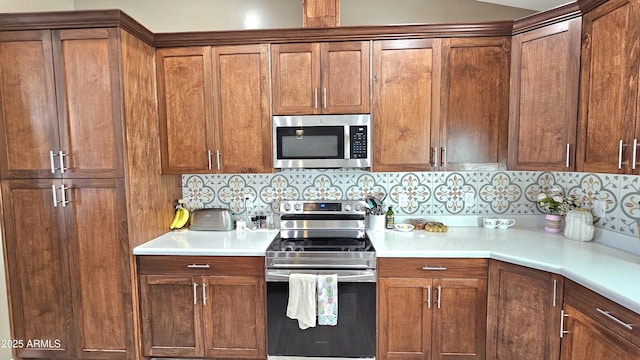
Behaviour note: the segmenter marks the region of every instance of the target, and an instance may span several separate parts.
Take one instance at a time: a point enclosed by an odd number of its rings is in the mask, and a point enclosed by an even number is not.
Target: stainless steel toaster
[[[203,209],[197,209],[192,212],[190,219],[190,230],[215,231],[228,231],[233,230],[233,221],[231,215],[230,210],[226,208],[207,208]]]

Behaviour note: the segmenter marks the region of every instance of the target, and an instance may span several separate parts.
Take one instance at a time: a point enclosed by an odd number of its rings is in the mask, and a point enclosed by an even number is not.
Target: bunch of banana
[[[190,217],[190,213],[183,201],[179,201],[176,207],[175,215],[173,220],[170,225],[170,229],[174,230],[183,228],[187,223]]]

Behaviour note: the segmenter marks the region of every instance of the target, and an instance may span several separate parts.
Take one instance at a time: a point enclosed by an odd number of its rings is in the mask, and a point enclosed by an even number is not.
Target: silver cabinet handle
[[[626,323],[610,314],[610,312],[608,311],[603,310],[599,308],[596,308],[597,311],[605,316],[611,320],[631,331],[633,328],[632,324],[630,324]]]
[[[54,157],[57,156],[52,150],[51,150],[49,154],[50,159],[51,173],[54,174],[55,172],[55,162]]]
[[[446,161],[447,153],[447,149],[446,147],[442,147],[441,152],[441,165],[443,168],[446,164],[447,160]]]
[[[193,283],[193,297],[194,305],[197,305],[197,288],[198,284],[197,283]]]
[[[632,160],[632,170],[634,170],[636,169],[637,159],[637,151],[638,141],[636,137],[633,141]]]
[[[210,265],[208,264],[189,264],[188,263],[187,268],[192,269],[209,269],[210,267]]]
[[[64,158],[68,156],[68,154],[66,154],[62,151],[59,151],[59,155],[58,153],[59,158],[60,170],[61,174],[64,174],[65,171],[69,169],[65,167],[64,162]]]
[[[557,281],[555,278],[553,281],[553,307],[556,307],[557,287]]]
[[[56,186],[54,185],[56,184],[52,185],[53,202],[53,206],[56,207],[57,207],[58,203],[56,191]]]
[[[323,88],[323,108],[326,109],[327,107],[327,89],[325,88]]]
[[[427,286],[427,298],[428,308],[431,308],[431,285]]]
[[[217,170],[220,170],[221,166],[220,155],[220,151],[218,150],[216,150],[217,167]]]
[[[570,145],[568,142],[566,145],[566,165],[565,163],[566,168],[569,168],[570,166]]]
[[[66,190],[69,190],[69,187],[65,187],[65,185],[61,185],[60,189],[61,191],[61,201],[62,207],[67,207],[65,206],[72,202],[69,200],[67,200],[66,194]]]
[[[445,271],[448,269],[445,267],[439,266],[435,267],[425,266],[421,268],[423,269],[421,270],[430,271]]]
[[[317,109],[318,109],[318,90],[316,87],[314,90],[314,108]]]
[[[623,142],[622,138],[619,142],[619,146],[618,163],[618,169],[621,169],[622,167],[622,156],[623,146]]]
[[[202,290],[203,304],[205,305],[207,304],[207,300],[206,291],[207,283],[203,282],[202,286]]]
[[[570,332],[564,330],[564,318],[569,316],[565,314],[564,310],[561,310],[560,333],[560,338],[564,338],[564,334],[568,334]]]
[[[440,309],[441,307],[441,289],[442,291],[440,284],[437,288],[437,308]]]
[[[211,150],[207,150],[208,160],[208,169],[211,170],[212,170],[212,154]]]
[[[432,167],[436,167],[438,163],[438,155],[437,148],[435,147],[432,148],[433,158],[433,162],[431,164]]]

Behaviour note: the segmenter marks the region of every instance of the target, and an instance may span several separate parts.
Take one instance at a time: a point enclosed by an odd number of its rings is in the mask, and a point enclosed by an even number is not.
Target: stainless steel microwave
[[[356,115],[315,115],[293,116],[273,116],[273,158],[274,168],[365,168],[371,166],[371,132],[370,115],[366,114]]]

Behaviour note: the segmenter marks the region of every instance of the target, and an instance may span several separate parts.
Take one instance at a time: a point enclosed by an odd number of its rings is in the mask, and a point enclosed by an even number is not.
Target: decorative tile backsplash
[[[279,202],[284,199],[331,200],[342,199],[362,199],[372,194],[384,199],[385,205],[392,205],[397,215],[514,215],[541,214],[536,203],[537,194],[556,185],[562,187],[567,195],[575,195],[585,207],[591,208],[593,200],[602,200],[606,205],[606,216],[598,221],[597,225],[605,229],[629,235],[637,235],[637,223],[640,219],[640,176],[558,172],[501,171],[439,172],[370,172],[352,169],[296,169],[266,174],[182,175],[183,196],[192,208],[215,207],[229,207],[234,214],[265,214],[278,209]]]

